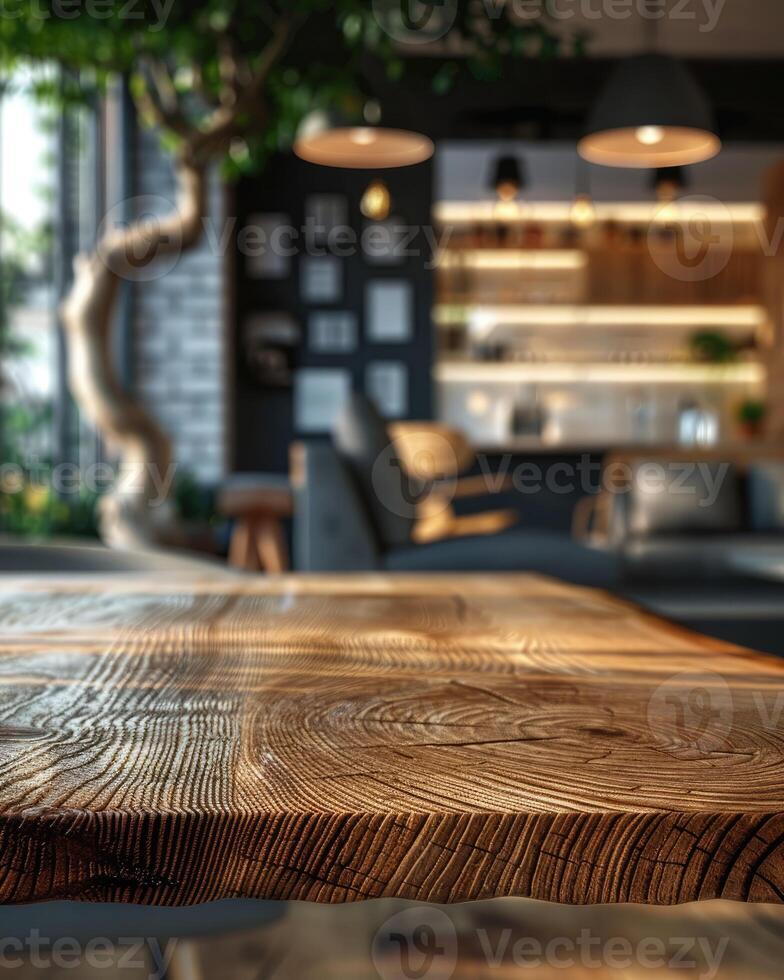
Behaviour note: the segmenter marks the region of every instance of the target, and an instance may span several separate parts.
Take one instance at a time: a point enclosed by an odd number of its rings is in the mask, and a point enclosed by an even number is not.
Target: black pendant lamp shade
[[[516,156],[506,155],[498,158],[495,162],[492,171],[490,186],[497,194],[500,200],[508,202],[514,200],[522,188],[526,186],[527,180],[524,164]]]
[[[655,169],[651,175],[650,187],[656,192],[657,199],[664,202],[673,200],[686,189],[689,183],[689,178],[685,167],[667,167]]]
[[[625,60],[616,69],[596,103],[589,119],[586,135],[579,144],[580,155],[590,162],[610,166],[633,168],[675,167],[708,160],[720,152],[721,146],[708,100],[688,69],[678,60],[662,54],[645,54]]]

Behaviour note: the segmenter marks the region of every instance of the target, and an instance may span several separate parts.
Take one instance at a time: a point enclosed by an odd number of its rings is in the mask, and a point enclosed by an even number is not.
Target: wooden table
[[[248,571],[260,570],[273,574],[289,571],[289,551],[283,524],[293,514],[293,494],[287,477],[270,474],[238,474],[228,480],[218,492],[217,507],[220,513],[235,520],[228,555],[230,566]]]
[[[66,898],[179,905],[237,895],[341,903],[383,896],[442,902],[515,895],[571,903],[675,903],[717,897],[772,903],[784,899],[784,738],[778,716],[784,694],[784,663],[683,631],[602,594],[533,576],[288,578],[213,583],[199,578],[0,579],[0,903]]]

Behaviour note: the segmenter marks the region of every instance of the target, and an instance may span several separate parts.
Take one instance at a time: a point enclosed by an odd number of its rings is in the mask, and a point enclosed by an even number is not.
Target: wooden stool
[[[220,491],[218,497],[218,510],[235,521],[229,549],[229,564],[234,567],[251,571],[261,570],[274,574],[286,572],[290,567],[288,547],[282,521],[293,514],[293,498],[288,478],[284,476],[248,474],[229,478]]]

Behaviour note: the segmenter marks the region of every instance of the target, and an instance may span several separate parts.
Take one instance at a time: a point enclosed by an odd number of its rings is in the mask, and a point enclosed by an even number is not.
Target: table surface
[[[341,902],[388,896],[443,903],[513,894],[570,903],[675,903],[717,897],[774,903],[784,899],[784,663],[684,631],[604,594],[533,576],[380,576],[219,580],[158,576],[0,579],[0,902],[72,899],[183,905],[232,896]]]

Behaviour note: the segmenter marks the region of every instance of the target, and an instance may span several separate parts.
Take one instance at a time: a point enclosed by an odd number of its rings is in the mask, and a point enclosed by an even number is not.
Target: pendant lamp
[[[493,164],[490,182],[490,189],[494,191],[501,202],[512,202],[527,184],[527,177],[524,164],[516,156],[506,155],[497,158]]]
[[[327,111],[315,111],[307,116],[299,128],[293,150],[302,159],[318,165],[350,169],[382,169],[403,167],[425,162],[434,153],[434,144],[428,137],[412,131],[386,128],[376,125],[369,125],[364,121],[353,121],[338,113]]]
[[[588,121],[587,134],[578,145],[579,154],[589,162],[609,166],[631,168],[675,167],[705,161],[716,155],[721,148],[709,102],[694,78],[682,62],[663,54],[647,53],[623,61],[612,75],[596,103]]]

